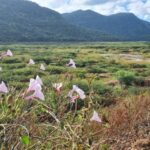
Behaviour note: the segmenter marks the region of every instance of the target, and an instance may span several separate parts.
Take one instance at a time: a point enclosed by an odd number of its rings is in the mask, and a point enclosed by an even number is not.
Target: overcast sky
[[[71,12],[80,9],[84,9],[82,10],[90,9],[95,11],[101,14],[108,15],[120,12],[131,12],[138,16],[140,18],[146,20],[150,22],[150,0],[30,0],[37,3],[42,6],[47,7],[51,9],[55,10],[61,13],[67,12]]]

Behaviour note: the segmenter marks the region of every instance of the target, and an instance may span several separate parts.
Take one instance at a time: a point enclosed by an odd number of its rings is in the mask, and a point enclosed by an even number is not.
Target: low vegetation
[[[0,149],[20,149],[31,150],[35,149],[46,150],[52,149],[77,150],[84,150],[88,149],[97,150],[106,150],[113,149],[117,150],[126,149],[141,149],[148,150],[150,146],[149,136],[150,132],[150,50],[150,43],[142,42],[136,43],[132,42],[130,43],[93,43],[63,44],[45,44],[27,45],[29,44],[3,45],[0,46],[0,54],[10,49],[14,53],[12,57],[0,57],[0,64],[1,69],[0,74],[0,81],[4,82],[8,88],[9,92],[5,94],[0,91]],[[35,98],[31,100],[27,100],[24,95],[27,94],[27,90],[31,78],[35,79],[38,75],[43,82],[42,91],[44,95],[44,101]],[[76,103],[71,102],[68,95],[74,84],[80,89],[75,89],[80,92],[76,95],[72,95]],[[100,120],[91,120],[94,110],[98,115]],[[68,63],[71,58],[75,63],[76,67],[72,68]],[[31,58],[36,63],[32,65],[28,65]],[[62,83],[62,87],[58,89],[56,83]],[[43,64],[46,70],[40,70],[41,64]],[[137,55],[141,57],[137,61]]]

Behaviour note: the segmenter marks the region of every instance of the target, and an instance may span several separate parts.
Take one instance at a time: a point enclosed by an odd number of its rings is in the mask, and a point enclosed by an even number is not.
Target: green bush
[[[47,69],[48,72],[49,70],[50,74],[57,74],[66,73],[67,71],[67,69],[63,67],[53,66],[48,66]]]
[[[135,85],[140,86],[144,86],[145,82],[145,79],[142,77],[137,77],[134,82]]]
[[[135,68],[146,68],[146,65],[144,64],[131,64],[130,67]]]
[[[35,57],[34,60],[36,63],[43,63],[43,62],[48,65],[52,63],[53,62],[51,57],[47,57],[49,56],[45,57]]]
[[[93,103],[95,106],[94,107],[98,109],[101,107],[99,106],[105,107],[109,106],[115,102],[114,96],[112,94],[112,96],[108,94],[108,95],[101,96],[99,95],[94,95],[92,98]]]
[[[89,88],[87,80],[76,80],[72,81],[71,85],[70,83],[72,89],[72,85],[76,85],[80,88],[87,93],[88,91],[89,93]]]
[[[12,63],[8,65],[5,64],[1,65],[2,67],[8,70],[13,69],[23,68],[27,65],[23,63],[16,63],[14,64]]]
[[[16,57],[12,57],[14,58],[6,58],[2,60],[2,63],[8,64],[17,63],[21,63],[21,60]]]
[[[88,70],[89,73],[107,73],[107,70],[99,67],[98,66],[94,66],[89,69]]]
[[[135,74],[134,72],[126,71],[118,71],[116,74],[117,77],[119,81],[122,85],[129,86],[133,84],[135,80],[136,79]]]
[[[104,95],[108,93],[110,93],[108,94],[112,93],[113,90],[112,87],[109,86],[104,84],[104,83],[100,81],[96,81],[92,83],[92,87],[94,92],[100,95]]]

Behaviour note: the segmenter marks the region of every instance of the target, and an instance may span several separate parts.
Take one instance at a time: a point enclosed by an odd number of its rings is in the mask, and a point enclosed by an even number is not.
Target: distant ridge
[[[57,12],[47,8],[43,7],[41,7],[37,4],[30,1],[22,0],[0,0],[1,4],[0,5],[0,42],[41,42],[62,41],[100,41],[115,40],[117,39],[112,36],[108,35],[104,33],[91,31],[88,29],[86,29],[72,25],[65,20],[62,16],[62,15]]]
[[[108,16],[106,16],[102,15],[90,10],[84,10],[86,11],[80,10],[70,13],[66,13],[62,14],[65,19],[69,22],[73,24],[93,30],[104,32],[108,34],[116,35],[122,39],[127,40],[150,40],[150,23],[142,20],[137,17],[132,13],[120,13]]]
[[[101,15],[93,11],[89,10],[84,11],[80,10],[76,11],[72,13],[60,14],[53,10],[43,7],[41,7],[37,4],[27,0],[0,0],[1,4],[0,5],[0,42],[48,42],[81,41],[113,41],[136,40],[150,40],[150,23],[139,19],[133,14],[128,14],[122,13],[114,15],[108,16]]]

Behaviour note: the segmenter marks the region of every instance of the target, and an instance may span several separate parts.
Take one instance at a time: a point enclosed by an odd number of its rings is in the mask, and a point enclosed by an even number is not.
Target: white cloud
[[[129,3],[127,7],[129,12],[132,12],[139,17],[147,20],[150,20],[150,0],[149,0],[146,2],[145,3],[140,0],[135,0],[137,1],[134,0],[133,2]]]
[[[42,6],[48,7],[57,11],[61,13],[67,12],[71,12],[80,9],[84,9],[82,10],[90,9],[104,15],[108,15],[121,12],[131,12],[143,19],[148,20],[150,21],[150,0],[30,0],[37,3]]]
[[[58,0],[60,1],[52,0],[29,0],[35,2],[42,6],[52,8],[50,9],[54,9],[64,5],[66,2],[66,0]]]

